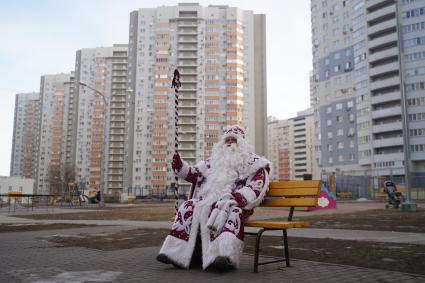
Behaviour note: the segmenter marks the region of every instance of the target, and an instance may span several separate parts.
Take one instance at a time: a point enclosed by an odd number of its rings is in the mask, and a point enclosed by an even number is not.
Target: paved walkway
[[[64,237],[84,233],[94,234],[105,233],[111,233],[134,228],[170,228],[171,222],[133,221],[118,221],[34,220],[10,217],[5,213],[0,213],[0,223],[14,223],[18,225],[29,223],[80,223],[85,224],[108,225],[74,229],[34,231],[29,232],[5,233],[0,233],[0,282],[48,283],[73,282],[196,282],[273,282],[425,282],[425,276],[390,271],[299,260],[291,260],[292,267],[286,268],[280,263],[260,267],[260,273],[256,274],[252,272],[253,257],[249,255],[243,255],[240,269],[226,273],[209,272],[198,269],[189,270],[181,270],[159,263],[155,259],[160,247],[138,248],[113,251],[102,251],[78,247],[64,247],[46,240],[48,236],[59,235]],[[289,235],[302,237],[376,241],[383,242],[425,244],[425,234],[413,233],[385,232],[329,229],[294,229],[289,231]],[[366,206],[354,203],[340,207],[346,212],[362,210]],[[365,204],[369,209],[382,204]],[[55,213],[64,211],[57,209]]]
[[[124,227],[108,226],[73,229],[0,234],[0,282],[46,283],[73,282],[175,282],[239,282],[371,282],[425,282],[425,276],[381,270],[297,260],[292,260],[292,267],[287,268],[281,263],[260,267],[260,272],[256,274],[252,272],[253,257],[249,255],[242,256],[240,269],[225,273],[203,271],[199,269],[181,270],[160,263],[155,260],[159,247],[140,248],[112,251],[102,251],[76,247],[62,247],[57,244],[46,241],[45,237],[59,234],[63,236],[74,235],[81,233],[108,233],[120,230]]]

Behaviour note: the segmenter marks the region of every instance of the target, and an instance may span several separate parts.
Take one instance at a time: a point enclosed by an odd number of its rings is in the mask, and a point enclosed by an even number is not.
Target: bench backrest
[[[307,180],[305,181],[296,181],[274,182],[269,183],[269,190],[264,200],[261,204],[261,206],[274,207],[308,207],[317,206],[317,197],[320,193],[321,189],[321,180]]]

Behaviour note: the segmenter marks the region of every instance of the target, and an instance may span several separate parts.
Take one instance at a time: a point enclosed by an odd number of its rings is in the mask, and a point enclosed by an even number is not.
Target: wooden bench
[[[258,272],[258,266],[261,265],[285,261],[288,268],[290,266],[289,249],[287,233],[287,229],[298,228],[305,228],[310,226],[310,223],[305,221],[292,221],[292,219],[295,207],[312,207],[317,206],[317,197],[320,193],[321,189],[321,180],[310,180],[308,181],[298,181],[276,182],[271,182],[269,186],[269,190],[264,200],[260,206],[267,207],[290,207],[287,221],[255,220],[249,220],[245,222],[245,227],[252,227],[261,228],[256,232],[246,232],[245,234],[256,236],[256,241],[254,257],[254,272]],[[275,260],[263,262],[259,262],[259,254],[261,237],[264,232],[271,230],[281,230],[283,233],[284,255],[282,258]]]

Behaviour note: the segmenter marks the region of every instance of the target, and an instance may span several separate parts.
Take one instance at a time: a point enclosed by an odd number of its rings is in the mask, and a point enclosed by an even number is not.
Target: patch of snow
[[[95,270],[91,271],[81,271],[67,272],[63,272],[55,276],[48,278],[39,279],[36,281],[32,281],[32,283],[81,283],[89,281],[94,282],[111,282],[115,280],[122,272],[107,271],[101,270]]]

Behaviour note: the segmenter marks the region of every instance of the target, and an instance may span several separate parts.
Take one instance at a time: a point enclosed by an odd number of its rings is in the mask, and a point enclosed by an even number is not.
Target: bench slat
[[[299,228],[303,228],[310,227],[310,223],[306,221],[261,221],[263,220],[255,221],[249,221],[249,220],[245,222],[245,227],[258,227],[272,229],[278,229]]]
[[[321,180],[301,180],[299,181],[293,181],[275,182],[271,182],[269,186],[270,189],[280,189],[299,188],[304,188],[311,187],[316,188],[321,186]]]
[[[317,198],[279,198],[275,199],[265,199],[261,204],[261,206],[268,206],[275,207],[290,206],[301,207],[312,206],[316,206],[317,204]]]
[[[320,192],[320,187],[313,187],[309,188],[303,187],[299,187],[301,188],[280,189],[269,189],[267,196],[317,196]]]

